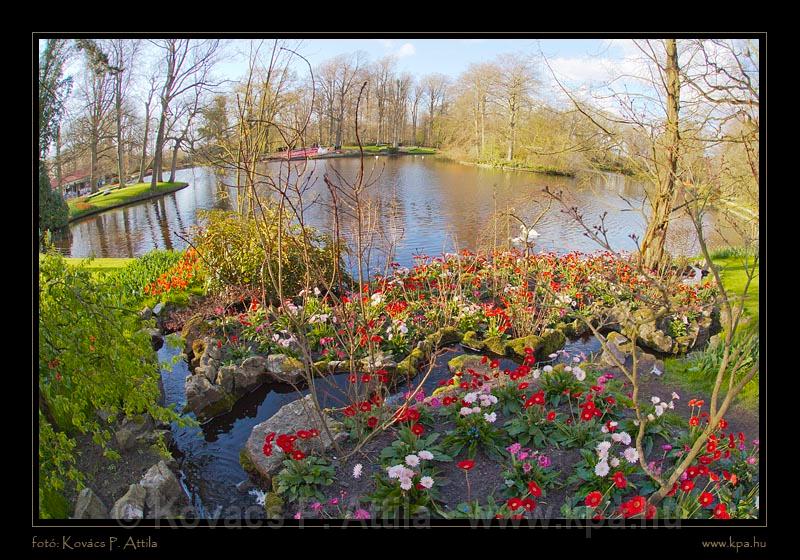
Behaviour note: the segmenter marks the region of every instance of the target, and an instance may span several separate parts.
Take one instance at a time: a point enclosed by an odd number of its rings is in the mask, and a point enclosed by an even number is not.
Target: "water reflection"
[[[635,246],[629,235],[643,233],[644,219],[641,213],[644,191],[642,184],[621,175],[593,174],[574,178],[554,177],[522,172],[512,172],[465,166],[432,158],[396,157],[367,160],[365,174],[371,185],[368,191],[370,224],[367,237],[380,251],[372,256],[375,261],[391,258],[405,264],[411,262],[413,255],[423,253],[433,255],[462,248],[474,249],[493,243],[504,243],[517,233],[518,224],[507,216],[493,221],[495,213],[511,213],[529,221],[541,212],[548,199],[542,191],[545,186],[564,192],[571,205],[579,207],[590,223],[597,223],[599,216],[605,212],[609,240],[616,248],[632,250]],[[68,256],[128,257],[140,255],[154,248],[183,249],[200,209],[236,209],[236,189],[224,186],[220,173],[214,169],[197,167],[177,171],[177,180],[189,182],[189,187],[157,199],[117,209],[73,223],[67,233],[57,240],[57,246]],[[322,178],[326,173],[334,180],[338,174],[350,180],[357,176],[359,165],[357,158],[314,160],[304,175],[308,189],[305,215],[309,223],[329,232],[332,228],[331,195]],[[562,252],[572,250],[593,251],[597,246],[572,219],[554,206],[537,226],[540,248]],[[690,221],[677,215],[670,229],[669,247],[674,253],[691,254],[698,250]],[[344,211],[339,217],[345,239],[354,243],[356,227],[351,215]],[[710,243],[713,247],[721,236],[712,230]]]

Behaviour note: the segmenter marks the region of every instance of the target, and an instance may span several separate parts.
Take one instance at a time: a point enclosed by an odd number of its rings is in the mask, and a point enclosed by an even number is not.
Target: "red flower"
[[[651,519],[655,518],[657,511],[656,507],[652,504],[648,504],[647,506],[647,510],[645,515],[645,519]]]
[[[309,431],[303,430],[299,430],[296,434],[298,438],[303,439],[309,439],[311,438],[311,434]]]
[[[602,496],[601,492],[597,491],[592,491],[586,496],[585,501],[585,505],[593,508],[598,506],[602,500]]]
[[[535,497],[541,497],[542,493],[542,491],[538,484],[534,481],[530,481],[528,484],[528,490],[531,495]]]
[[[373,428],[377,425],[378,421],[379,420],[375,417],[373,416],[368,418],[367,423],[368,427]]]
[[[319,436],[320,433],[319,430],[315,429],[311,429],[310,431],[311,437],[315,437]]]
[[[265,443],[262,449],[264,455],[269,457],[272,453],[272,448],[271,444],[267,443]]]
[[[418,424],[414,424],[411,428],[411,431],[416,435],[421,435],[424,431],[424,427],[420,424],[416,423]]]
[[[554,411],[549,411],[547,415],[547,421],[551,422],[555,420],[556,418],[556,412]]]
[[[510,498],[507,502],[508,507],[511,511],[515,511],[521,508],[523,504],[521,499],[516,497],[512,498]]]
[[[535,507],[536,507],[536,503],[533,499],[529,498],[526,498],[522,500],[522,506],[526,511],[530,512],[534,511]]]
[[[301,460],[305,458],[306,456],[302,451],[298,450],[294,450],[291,454],[292,459],[297,460]]]
[[[372,407],[371,403],[369,401],[365,401],[361,403],[360,402],[359,409],[360,411],[365,412],[370,412],[370,411]]]
[[[718,519],[730,519],[730,515],[727,511],[727,507],[725,503],[720,503],[713,509],[713,518]]]
[[[691,491],[694,487],[694,482],[691,480],[687,479],[681,483],[680,487],[682,491],[687,493]]]
[[[356,412],[352,405],[347,407],[343,411],[345,416],[350,417],[355,416]]]
[[[630,500],[621,504],[621,510],[623,517],[628,518],[640,514],[644,511],[646,504],[646,500],[640,496],[636,496]]]
[[[457,462],[457,467],[462,470],[467,471],[471,470],[475,465],[475,461],[473,460],[465,460],[458,463]]]
[[[698,501],[702,507],[706,507],[713,503],[714,499],[713,494],[708,492],[704,492],[698,497]]]
[[[687,468],[686,471],[688,478],[692,479],[696,477],[700,472],[699,468],[696,466],[692,465]]]
[[[529,383],[525,382],[518,384],[518,389],[522,391],[522,390],[526,389],[529,385]]]
[[[623,472],[617,470],[613,476],[614,485],[620,489],[624,489],[627,485],[627,481],[625,476]]]
[[[695,427],[699,425],[699,418],[696,416],[694,416],[689,419],[689,425],[693,427]]]
[[[291,453],[294,449],[294,441],[290,435],[282,434],[277,437],[276,444],[286,453]]]

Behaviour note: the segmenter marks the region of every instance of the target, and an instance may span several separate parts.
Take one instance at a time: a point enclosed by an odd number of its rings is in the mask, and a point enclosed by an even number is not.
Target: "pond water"
[[[495,212],[512,212],[528,223],[541,213],[548,198],[541,190],[546,186],[563,191],[571,204],[580,208],[589,223],[597,223],[600,214],[608,212],[605,224],[613,247],[623,250],[634,249],[630,234],[642,235],[644,220],[639,210],[644,199],[644,188],[641,183],[617,174],[594,174],[569,178],[474,167],[422,156],[366,158],[367,192],[375,215],[373,240],[384,254],[391,249],[391,259],[407,266],[416,254],[434,255],[463,248],[472,250],[493,242],[501,243],[518,234],[518,224],[506,217],[496,222],[491,218]],[[154,248],[183,249],[192,226],[196,224],[199,210],[215,208],[235,208],[236,190],[220,186],[218,173],[206,166],[178,170],[176,180],[188,182],[189,187],[163,197],[113,210],[72,223],[68,231],[57,239],[56,244],[65,255],[76,257],[129,257],[141,255]],[[330,196],[323,180],[325,173],[334,178],[338,174],[351,181],[358,175],[359,158],[313,160],[305,172],[309,187],[306,216],[308,222],[326,231],[331,227]],[[540,234],[536,248],[561,252],[574,250],[591,251],[599,248],[571,218],[554,205],[535,228]],[[670,227],[669,249],[677,254],[695,254],[698,250],[691,224],[679,215]],[[343,236],[352,241],[353,223],[342,217]],[[719,233],[709,227],[710,246],[719,241]]]

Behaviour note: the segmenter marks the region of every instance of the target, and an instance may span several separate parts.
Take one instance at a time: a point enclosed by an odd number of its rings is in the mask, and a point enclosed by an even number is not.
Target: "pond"
[[[545,185],[564,192],[571,204],[577,206],[592,224],[605,211],[609,238],[616,249],[629,250],[635,248],[629,234],[643,234],[644,220],[639,210],[644,199],[644,184],[617,174],[587,174],[572,178],[549,176],[533,173],[480,168],[418,155],[390,157],[367,157],[365,171],[370,185],[367,190],[374,213],[375,241],[385,251],[392,249],[391,259],[407,266],[416,254],[434,255],[460,249],[474,249],[492,242],[502,243],[519,232],[515,221],[505,218],[495,223],[492,219],[493,212],[511,212],[528,222],[540,214],[549,197],[542,192]],[[235,207],[236,190],[220,186],[217,172],[208,166],[178,170],[176,180],[189,182],[189,187],[161,198],[119,208],[72,223],[68,231],[55,242],[64,254],[74,257],[129,257],[141,255],[154,248],[179,249],[186,247],[185,239],[198,218],[198,210]],[[330,196],[322,178],[326,174],[353,180],[358,172],[359,158],[313,160],[306,173],[310,186],[307,201],[313,201],[306,214],[309,223],[329,232],[332,219],[328,204]],[[599,248],[571,218],[554,205],[535,228],[540,234],[536,248],[561,252],[574,250],[591,251]],[[686,218],[678,215],[670,227],[669,247],[675,254],[696,254],[698,249],[692,227]],[[342,218],[343,237],[352,239],[353,224]],[[716,245],[720,238],[717,228],[709,228],[710,246]]]

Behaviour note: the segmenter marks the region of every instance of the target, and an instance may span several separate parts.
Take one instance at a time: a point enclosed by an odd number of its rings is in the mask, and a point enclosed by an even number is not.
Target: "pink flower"
[[[329,505],[334,505],[332,506],[338,505],[339,501],[339,499],[337,498],[333,498],[328,501]]]
[[[299,511],[294,515],[294,519],[298,520],[302,518],[302,515],[300,511]]]
[[[310,507],[313,511],[318,512],[322,509],[323,505],[319,502],[315,502],[311,504],[310,503]]]
[[[357,509],[354,514],[354,518],[358,520],[363,520],[370,519],[370,513],[367,511],[363,509]]]
[[[523,471],[523,472],[527,474],[532,468],[531,464],[526,462],[522,465]]]

